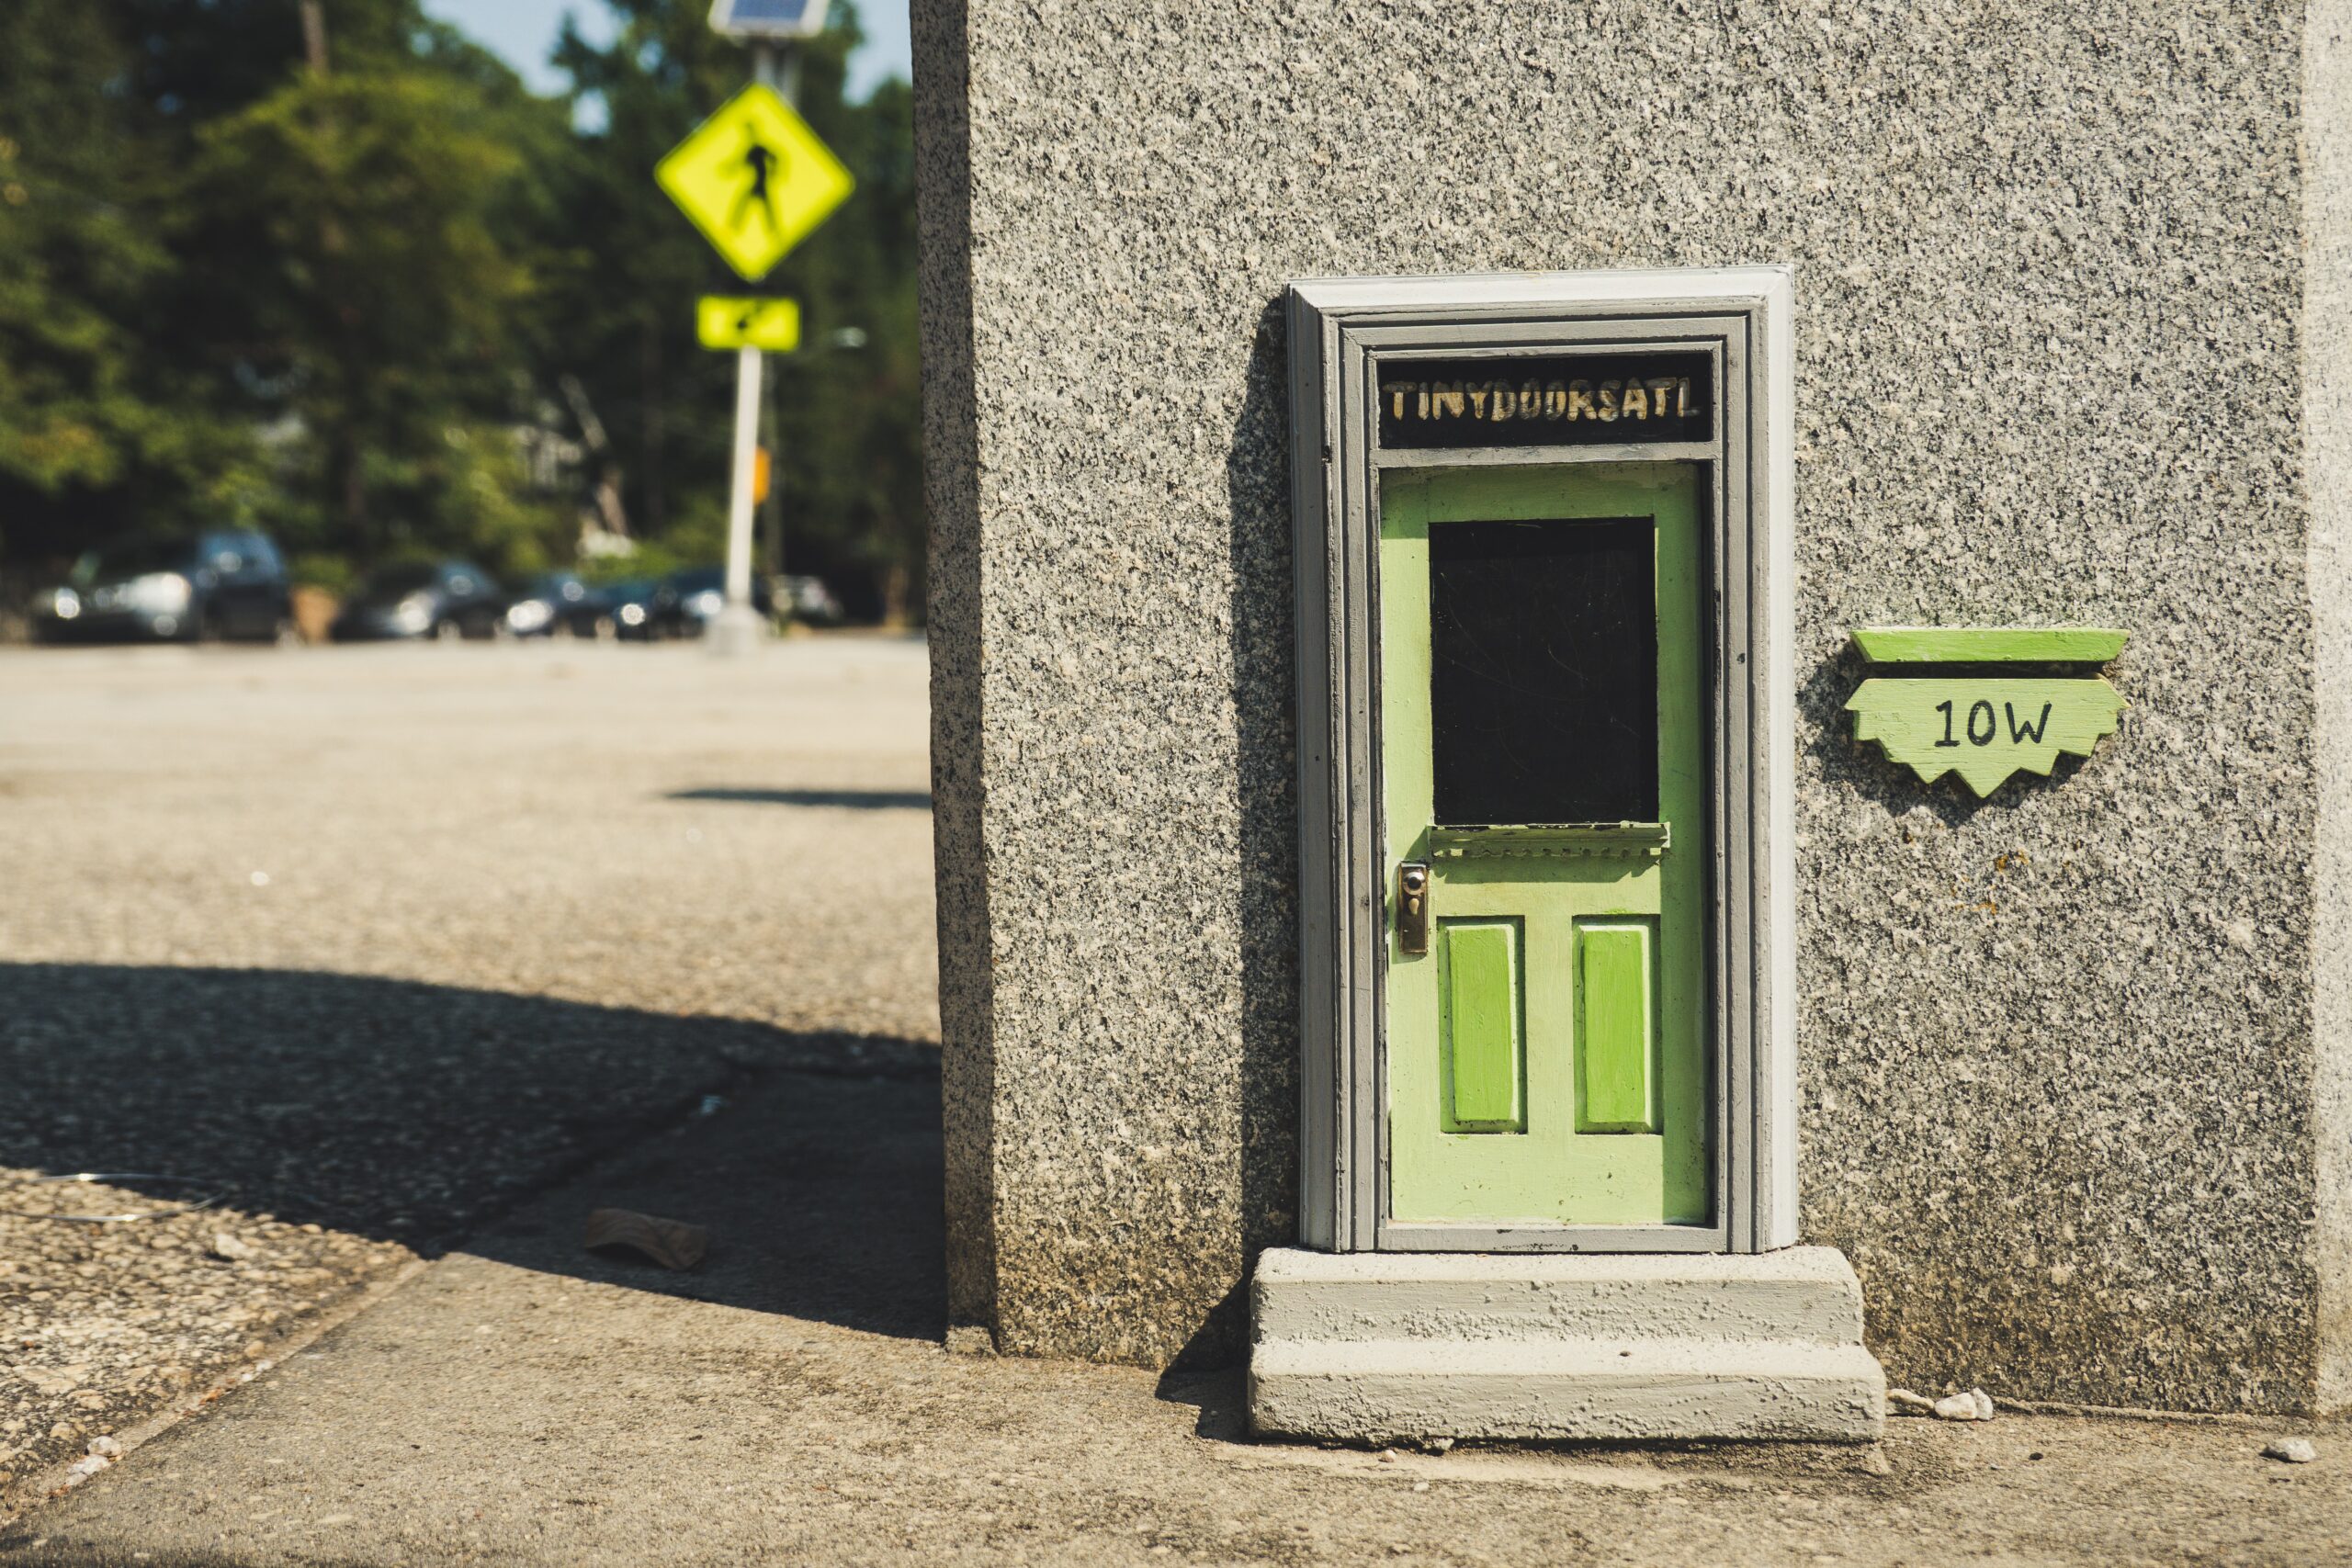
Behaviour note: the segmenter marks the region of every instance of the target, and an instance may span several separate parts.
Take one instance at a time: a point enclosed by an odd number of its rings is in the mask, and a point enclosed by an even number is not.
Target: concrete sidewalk
[[[941,1348],[936,1083],[778,1072],[719,1111],[650,1139],[534,1203],[272,1373],[145,1446],[0,1538],[0,1562],[59,1564],[1013,1562],[1876,1563],[2340,1563],[2352,1558],[2352,1432],[2319,1427],[2320,1463],[2290,1467],[2258,1457],[2269,1427],[2007,1416],[1983,1427],[1898,1420],[1883,1450],[1749,1447],[1382,1455],[1248,1444],[1236,1430],[1234,1375],[1161,1380],[1139,1371],[947,1355]],[[624,1205],[711,1224],[718,1241],[701,1270],[683,1276],[582,1255],[580,1222],[598,1204]]]

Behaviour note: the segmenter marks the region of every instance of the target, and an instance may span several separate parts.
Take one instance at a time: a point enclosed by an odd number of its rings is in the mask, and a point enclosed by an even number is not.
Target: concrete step
[[[1261,1435],[1378,1442],[1436,1437],[1539,1439],[1796,1438],[1865,1442],[1880,1436],[1884,1386],[1880,1367],[1860,1344],[1681,1338],[1564,1338],[1463,1341],[1416,1338],[1260,1343],[1252,1359],[1249,1395],[1253,1427]]]
[[[1863,1347],[1860,1281],[1835,1248],[1804,1247],[1761,1255],[1325,1254],[1278,1248],[1263,1254],[1252,1278],[1253,1345],[1249,1399],[1252,1427],[1261,1434],[1362,1441],[1425,1438],[1778,1438],[1860,1442],[1880,1436],[1884,1388],[1882,1370]]]
[[[1260,1342],[1413,1340],[1479,1341],[1623,1337],[1772,1340],[1858,1346],[1863,1326],[1859,1280],[1836,1248],[1801,1247],[1762,1255],[1326,1254],[1289,1248],[1268,1251],[1252,1279],[1253,1321]]]

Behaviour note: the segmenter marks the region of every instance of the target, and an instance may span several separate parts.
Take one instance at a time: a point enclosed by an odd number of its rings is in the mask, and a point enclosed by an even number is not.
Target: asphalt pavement
[[[776,1067],[925,1073],[935,1060],[922,646],[907,637],[794,638],[741,663],[711,660],[697,648],[550,643],[288,649],[9,649],[0,652],[0,805],[10,825],[0,933],[0,1211],[137,1213],[216,1195],[218,1206],[163,1220],[101,1226],[0,1213],[0,1500],[105,1436],[236,1382],[355,1291],[458,1240],[521,1199],[740,1080]],[[38,1177],[120,1171],[164,1179],[64,1190]]]

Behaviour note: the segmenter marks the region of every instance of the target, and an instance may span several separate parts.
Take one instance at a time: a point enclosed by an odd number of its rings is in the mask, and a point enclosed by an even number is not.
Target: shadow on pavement
[[[404,1243],[430,1254],[457,1246],[535,1267],[888,1333],[939,1333],[939,1122],[935,1047],[901,1040],[786,1032],[753,1021],[687,1017],[392,980],[303,972],[66,964],[0,964],[0,1164],[49,1171],[142,1171],[216,1184],[234,1208]],[[719,1238],[702,1270],[678,1275],[584,1255],[575,1222],[566,1235],[500,1229],[522,1203],[626,1148],[614,1192],[581,1204],[646,1208],[713,1227]],[[791,1269],[743,1273],[741,1241],[764,1231],[797,1250]],[[691,1131],[723,1122],[740,1130],[719,1149]],[[155,1198],[179,1200],[184,1189],[149,1183]]]
[[[1194,1435],[1203,1439],[1229,1444],[1250,1443],[1247,1405],[1246,1369],[1239,1365],[1197,1370],[1179,1366],[1162,1373],[1155,1389],[1155,1396],[1167,1403],[1193,1407],[1195,1412]]]
[[[467,1240],[465,1251],[520,1268],[898,1337],[940,1342],[945,1328],[940,1107],[936,1077],[855,1079],[786,1072],[762,1076],[716,1107],[637,1142]],[[671,1272],[628,1255],[588,1255],[581,1247],[588,1213],[608,1205],[682,1220],[710,1230],[710,1252],[692,1271]]]
[[[662,798],[672,800],[759,804],[873,810],[930,810],[933,803],[930,793],[919,791],[838,790],[703,787],[670,792]]]

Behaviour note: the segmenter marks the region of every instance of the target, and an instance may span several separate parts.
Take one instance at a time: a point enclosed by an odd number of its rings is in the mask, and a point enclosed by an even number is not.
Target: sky
[[[565,76],[547,65],[547,55],[557,39],[565,12],[575,14],[581,31],[593,41],[610,37],[610,17],[602,0],[424,0],[426,13],[458,26],[509,62],[536,91],[554,94],[568,85]],[[868,41],[852,60],[849,87],[853,96],[861,96],[887,75],[910,75],[908,0],[859,0],[859,16]]]

